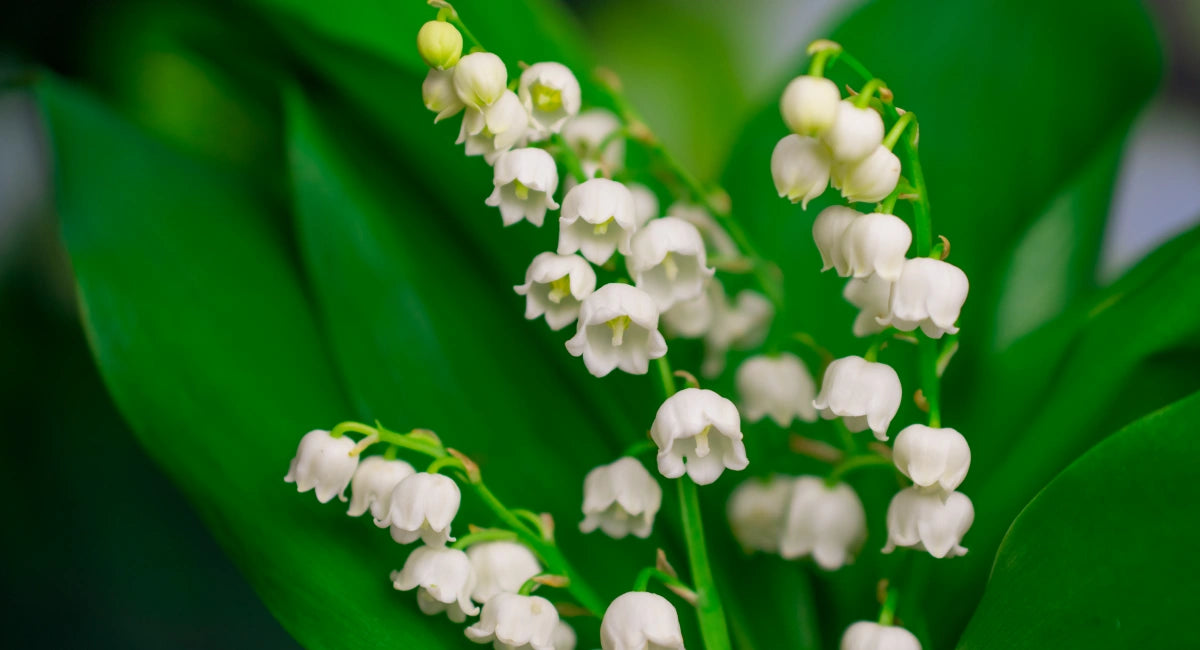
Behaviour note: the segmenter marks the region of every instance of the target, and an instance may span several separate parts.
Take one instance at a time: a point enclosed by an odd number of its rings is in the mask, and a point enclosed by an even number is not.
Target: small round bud
[[[781,113],[784,121],[793,133],[804,136],[818,136],[834,125],[837,115],[840,93],[835,83],[828,79],[810,76],[799,76],[791,81],[785,89],[781,101]]]
[[[881,145],[884,135],[884,125],[880,114],[872,108],[859,108],[851,100],[843,100],[838,107],[837,118],[833,126],[822,135],[822,139],[829,148],[835,160],[844,163],[856,162],[868,156]]]
[[[445,70],[452,67],[459,61],[463,47],[463,39],[461,33],[451,24],[441,21],[429,21],[424,24],[418,32],[417,41],[419,54],[429,67],[439,70]]]

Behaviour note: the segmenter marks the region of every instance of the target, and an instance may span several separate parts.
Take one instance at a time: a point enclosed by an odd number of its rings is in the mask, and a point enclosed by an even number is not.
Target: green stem
[[[656,360],[656,367],[659,372],[659,376],[664,393],[664,399],[674,395],[676,391],[674,377],[670,363],[665,355]]]
[[[530,578],[522,584],[518,591],[518,594],[527,596],[532,594],[532,592],[541,584],[534,579]]]
[[[819,77],[823,77],[825,68],[831,56],[837,55],[837,50],[822,50],[813,55],[808,72],[808,76]]]
[[[895,611],[898,603],[899,591],[894,588],[888,588],[887,595],[885,601],[882,606],[878,621],[880,625],[889,626],[894,625],[895,615]]]
[[[426,468],[426,473],[435,474],[447,467],[452,467],[461,470],[465,470],[463,463],[458,459],[452,456],[447,455],[436,459]]]
[[[449,7],[439,10],[438,19],[446,21],[455,26],[463,35],[467,41],[471,44],[472,48],[476,48],[481,51],[486,51],[482,44],[470,31],[453,8]]]
[[[653,579],[657,579],[663,584],[694,591],[691,587],[687,585],[677,578],[666,573],[654,567],[646,567],[637,576],[633,589],[635,591],[648,591],[649,582]]]
[[[516,540],[519,536],[516,532],[509,530],[492,528],[477,531],[461,537],[457,541],[450,546],[454,549],[465,549],[472,545],[479,543],[495,541],[509,541]]]
[[[909,125],[915,123],[915,115],[911,112],[907,112],[900,116],[886,135],[882,143],[888,150],[892,150],[895,146]]]
[[[648,440],[644,440],[631,445],[623,452],[622,456],[633,457],[637,457],[654,450],[657,450],[657,445],[652,441]]]
[[[861,109],[869,106],[871,99],[876,91],[884,85],[883,81],[877,78],[873,78],[862,87],[858,95],[853,98],[853,103],[856,107]]]
[[[839,418],[834,420],[834,427],[838,433],[847,456],[853,454],[857,451],[858,445],[853,435],[846,426],[843,419]]]
[[[843,478],[847,474],[857,469],[868,467],[881,466],[892,466],[894,461],[881,455],[875,454],[865,454],[857,456],[848,457],[835,466],[827,478],[826,485],[830,487],[837,485]]]
[[[552,142],[556,145],[564,166],[569,174],[575,178],[575,180],[581,183],[589,179],[583,169],[582,164],[575,152],[569,145],[560,133],[556,133],[552,135]]]

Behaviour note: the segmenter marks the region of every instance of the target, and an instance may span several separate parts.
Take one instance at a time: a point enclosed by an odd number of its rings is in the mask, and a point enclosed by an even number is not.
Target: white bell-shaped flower
[[[774,182],[778,195],[786,198],[793,203],[801,202],[802,209],[806,209],[809,201],[821,195],[829,185],[832,163],[832,158],[827,147],[815,138],[791,134],[778,141],[771,158],[771,169]]]
[[[811,402],[815,394],[815,382],[799,358],[789,352],[773,356],[762,355],[749,358],[737,369],[736,383],[741,400],[741,410],[750,422],[756,422],[769,415],[781,429],[788,427],[795,418],[811,423],[818,418]]]
[[[647,292],[655,301],[660,310],[668,309],[678,302],[695,298],[701,295],[707,282],[716,271],[707,265],[705,245],[699,230],[689,222],[672,216],[650,221],[635,233],[631,241],[631,253],[626,259],[627,267],[637,286]]]
[[[902,430],[897,436],[893,446],[893,459],[897,468],[918,486],[923,487],[937,486],[946,493],[952,492],[962,483],[969,469],[971,457],[970,448],[964,436],[953,428],[933,428],[920,424],[913,424]]]
[[[659,449],[657,457],[659,472],[667,478],[680,478],[685,472],[698,485],[712,484],[726,469],[742,471],[748,464],[739,415],[735,404],[710,389],[686,388],[667,398],[658,410],[651,429],[651,437]]]
[[[921,646],[917,638],[909,631],[897,626],[887,626],[871,621],[859,621],[848,627],[841,640],[840,650],[921,650]]]
[[[964,272],[954,265],[932,258],[914,258],[906,261],[892,291],[888,315],[878,320],[881,325],[890,325],[902,331],[911,331],[919,327],[930,338],[940,338],[946,333],[955,334],[959,331],[955,324],[969,292],[969,282]]]
[[[336,497],[346,502],[344,492],[349,485],[358,465],[358,456],[349,454],[356,445],[354,440],[346,436],[332,437],[329,431],[315,429],[302,437],[295,456],[290,463],[288,471],[284,478],[286,483],[295,483],[300,494],[314,489],[319,502],[326,503]]]
[[[920,488],[914,486],[900,491],[892,499],[887,514],[888,542],[881,552],[890,553],[897,547],[905,547],[928,551],[935,558],[963,556],[968,552],[961,544],[961,540],[974,521],[974,509],[971,500],[960,492],[944,493],[937,489]]]
[[[822,139],[829,149],[834,160],[840,163],[852,163],[864,159],[881,145],[884,135],[884,125],[881,115],[871,107],[859,108],[850,99],[839,102],[837,116],[833,126],[822,135]]]
[[[795,480],[779,551],[782,557],[789,559],[811,555],[820,568],[832,571],[852,562],[854,556],[865,540],[867,532],[865,511],[861,501],[853,488],[843,482],[829,488],[823,479],[805,475]]]
[[[464,104],[480,110],[497,102],[507,92],[507,70],[502,60],[495,54],[488,52],[475,52],[463,56],[453,68],[453,83],[456,93]]]
[[[629,255],[631,237],[636,228],[636,208],[632,193],[621,183],[603,178],[593,178],[570,189],[565,196],[560,216],[560,229],[558,247],[558,254],[570,254],[578,251],[593,264],[602,265],[618,250],[624,255]]]
[[[423,546],[415,549],[408,557],[402,569],[391,574],[394,589],[406,592],[418,587],[417,600],[421,611],[430,616],[444,611],[450,620],[460,624],[468,615],[473,616],[479,613],[479,609],[472,601],[470,597],[475,588],[476,578],[470,560],[463,551],[440,546]]]
[[[541,564],[531,550],[523,544],[513,541],[502,540],[475,544],[469,547],[466,553],[471,563],[476,580],[471,596],[475,602],[486,603],[500,593],[517,593],[526,581],[542,572]]]
[[[531,123],[541,136],[560,132],[567,120],[579,113],[581,105],[581,91],[579,83],[572,71],[563,64],[555,62],[540,62],[527,67],[521,75],[518,90],[522,102],[530,116]]]
[[[398,543],[407,544],[419,538],[427,545],[440,546],[453,539],[450,532],[452,522],[457,513],[461,499],[460,489],[453,480],[443,475],[418,472],[400,481],[393,490],[390,507],[384,519],[375,519],[376,526],[389,527],[392,538]]]
[[[630,374],[644,374],[648,371],[649,361],[664,356],[667,351],[667,344],[658,329],[659,312],[653,300],[645,291],[629,285],[611,283],[601,287],[581,302],[576,335],[565,343],[568,352],[574,356],[581,356],[589,372],[595,376],[604,377],[617,367]]]
[[[693,224],[700,230],[710,254],[730,259],[740,257],[740,251],[736,243],[728,233],[703,206],[677,201],[668,208],[665,213],[685,220]]]
[[[495,103],[480,109],[468,108],[464,116],[456,144],[465,144],[465,152],[467,156],[482,155],[488,164],[494,164],[502,153],[521,144],[528,138],[528,116],[516,95],[510,91],[506,91]]]
[[[488,206],[499,207],[504,225],[509,226],[525,219],[539,228],[543,223],[547,209],[556,209],[560,206],[554,201],[553,196],[558,184],[558,175],[553,157],[541,148],[521,148],[502,153],[496,160],[494,171],[494,191],[485,201]]]
[[[847,428],[854,433],[870,428],[877,439],[886,442],[888,426],[898,410],[902,399],[902,390],[899,378],[895,370],[886,364],[868,361],[859,356],[849,356],[831,362],[825,372],[821,388],[813,403],[824,419],[842,417]]]
[[[552,638],[552,642],[554,650],[575,650],[577,642],[577,637],[573,628],[566,623],[560,620],[556,627]]]
[[[550,252],[544,252],[535,257],[526,271],[525,283],[514,287],[517,294],[526,296],[526,318],[532,320],[544,315],[547,323],[552,330],[560,330],[576,320],[578,316],[582,300],[593,293],[597,281],[595,272],[587,261],[577,255],[560,255]]]
[[[880,145],[866,157],[856,162],[835,164],[832,176],[843,197],[850,202],[862,202],[873,203],[882,201],[894,190],[899,180],[901,165],[899,158],[884,146]]]
[[[741,546],[747,551],[757,550],[770,553],[778,552],[783,533],[785,519],[791,499],[794,479],[787,476],[773,475],[765,480],[754,478],[744,481],[731,493],[727,506],[727,517],[734,535]]]
[[[662,313],[663,328],[671,336],[686,338],[699,338],[705,336],[712,324],[718,305],[723,305],[725,300],[724,290],[720,282],[714,278],[707,282],[704,292],[695,298],[677,303]]]
[[[621,128],[621,121],[613,112],[602,108],[593,108],[581,112],[567,121],[562,130],[563,137],[584,161],[599,162],[601,167],[610,174],[624,167],[626,140],[621,137],[610,137]],[[603,151],[599,148],[603,145]]]
[[[652,529],[655,517],[661,506],[663,490],[637,458],[623,457],[612,463],[596,467],[587,473],[584,482],[584,498],[582,508],[585,517],[579,526],[582,533],[590,533],[599,528],[608,536],[618,539],[631,534],[640,538],[648,537]]]
[[[631,183],[626,185],[634,197],[635,211],[635,221],[639,229],[644,226],[647,222],[660,216],[659,211],[659,202],[657,197],[652,190],[646,186],[639,183]]]
[[[795,78],[786,86],[781,99],[781,113],[784,121],[792,132],[804,136],[818,136],[834,126],[838,115],[838,109],[841,98],[839,89],[834,82],[826,78],[803,75]]]
[[[649,592],[628,592],[619,596],[610,603],[602,619],[600,631],[602,650],[685,650],[684,642],[677,611],[671,603],[663,597]]]
[[[845,277],[849,275],[849,267],[843,252],[843,242],[849,226],[864,215],[857,211],[847,207],[834,205],[822,210],[813,222],[813,238],[821,256],[823,265],[821,272],[833,269],[841,276]]]
[[[855,336],[864,337],[881,332],[886,328],[878,320],[888,316],[890,299],[893,283],[876,274],[863,278],[853,278],[844,286],[843,297],[860,310],[854,322],[852,330]]]
[[[759,293],[749,290],[742,290],[732,303],[722,300],[716,304],[712,323],[705,337],[705,356],[701,370],[705,376],[713,377],[720,374],[724,368],[726,354],[729,348],[752,349],[762,344],[768,334],[774,313],[774,307],[766,297]]]
[[[495,650],[555,650],[553,641],[559,618],[557,611],[551,602],[539,596],[531,596],[508,593],[501,593],[484,603],[480,619],[465,630],[466,637],[477,643],[492,642]]]
[[[459,98],[455,90],[453,82],[454,73],[453,69],[442,70],[432,69],[428,73],[422,85],[423,102],[427,109],[437,114],[434,121],[435,124],[462,111],[465,106]]]
[[[846,263],[849,272],[853,277],[861,278],[876,274],[891,282],[897,281],[905,262],[905,257],[912,240],[911,230],[903,220],[891,214],[871,213],[855,219],[847,228],[842,238],[842,256]]]
[[[369,509],[374,519],[382,519],[389,512],[394,488],[405,478],[415,473],[414,467],[402,460],[388,459],[378,456],[372,456],[362,460],[352,479],[351,486],[352,493],[348,514],[355,517],[360,516]]]

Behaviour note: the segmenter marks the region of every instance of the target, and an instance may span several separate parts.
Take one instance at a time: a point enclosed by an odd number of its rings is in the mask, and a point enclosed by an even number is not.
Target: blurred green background
[[[281,120],[269,65],[282,55],[256,36],[266,29],[263,15],[236,2],[155,3],[121,0],[106,3],[48,2],[8,8],[0,25],[0,328],[5,336],[0,361],[0,413],[7,415],[8,446],[0,461],[11,494],[4,503],[6,561],[0,579],[6,635],[18,647],[295,647],[224,555],[174,484],[158,470],[128,432],[99,378],[79,322],[70,270],[51,202],[47,145],[27,83],[42,68],[90,86],[137,123],[180,148],[237,169],[282,201],[288,190],[267,170],[284,164],[276,133]],[[745,124],[774,100],[781,80],[793,71],[804,45],[856,8],[850,1],[756,2],[612,0],[568,3],[597,61],[616,70],[647,120],[701,178],[718,178]],[[1095,283],[1102,286],[1200,214],[1200,3],[1162,0],[1148,4],[1164,46],[1166,71],[1150,107],[1138,117],[1122,158]],[[1006,306],[989,343],[1000,349],[1042,321],[1035,307],[1023,302]],[[384,34],[382,47],[408,51],[412,33]],[[1166,377],[1189,372],[1161,359]],[[1023,254],[1039,256],[1036,231]],[[1043,221],[1047,239],[1056,236],[1052,219]],[[1079,111],[1093,110],[1081,96]],[[970,88],[948,90],[948,99]]]

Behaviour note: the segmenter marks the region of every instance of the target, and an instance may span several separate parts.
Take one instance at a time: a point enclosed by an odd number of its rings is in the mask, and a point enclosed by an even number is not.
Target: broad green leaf
[[[1025,507],[1004,538],[984,597],[959,644],[959,649],[1078,647],[1082,648],[1181,647],[1195,639],[1193,584],[1200,575],[1200,561],[1188,550],[1200,532],[1200,524],[1187,510],[1200,499],[1200,486],[1195,482],[1194,460],[1200,449],[1195,424],[1200,417],[1200,393],[1140,419],[1097,445],[1062,472]]]

